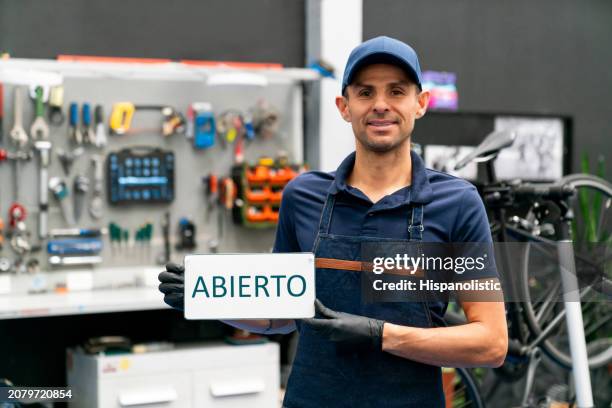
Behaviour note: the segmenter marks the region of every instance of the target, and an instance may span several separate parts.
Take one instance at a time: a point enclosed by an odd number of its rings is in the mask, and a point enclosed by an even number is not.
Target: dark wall
[[[440,0],[433,2],[410,0],[364,0],[364,39],[386,34],[410,43],[419,54],[422,69],[457,72],[460,109],[467,111],[569,115],[573,120],[573,170],[579,169],[579,154],[589,152],[593,164],[597,155],[603,154],[609,162],[612,145],[612,30],[612,2],[605,0],[577,2],[570,0],[543,0],[539,1],[519,0],[510,2],[475,0]],[[607,162],[607,179],[612,181],[612,163]]]
[[[171,1],[161,0],[57,0],[51,1],[29,0],[0,0],[0,50],[8,51],[13,57],[28,58],[54,58],[59,54],[73,54],[154,58],[228,60],[256,62],[275,62],[294,67],[304,66],[305,44],[305,11],[304,0],[175,0]]]

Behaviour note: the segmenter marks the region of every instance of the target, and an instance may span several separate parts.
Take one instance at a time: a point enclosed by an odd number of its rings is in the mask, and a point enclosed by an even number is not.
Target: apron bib
[[[441,408],[445,406],[442,384],[441,368],[406,359],[378,350],[363,352],[347,352],[337,348],[335,343],[323,338],[297,319],[296,324],[299,334],[299,341],[283,404],[288,408],[315,407],[398,407]],[[352,270],[316,267],[316,296],[326,306],[334,310],[383,320],[394,324],[417,327],[433,327],[432,318],[426,302],[404,302],[364,303],[361,296],[361,272]],[[380,244],[387,240],[396,243],[421,242],[423,234],[423,205],[410,206],[409,217],[408,240],[403,240],[368,237],[343,236],[330,233],[330,225],[336,196],[328,195],[323,210],[313,250],[316,259],[325,258],[329,259],[362,262],[362,244]],[[380,253],[376,256],[392,256],[396,255]]]

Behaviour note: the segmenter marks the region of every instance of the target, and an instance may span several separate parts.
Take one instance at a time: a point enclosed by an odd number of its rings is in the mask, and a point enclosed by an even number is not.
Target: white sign
[[[259,319],[308,318],[314,316],[315,285],[315,270],[314,255],[310,253],[288,253],[284,254],[222,254],[188,255],[184,259],[185,271],[185,319]]]

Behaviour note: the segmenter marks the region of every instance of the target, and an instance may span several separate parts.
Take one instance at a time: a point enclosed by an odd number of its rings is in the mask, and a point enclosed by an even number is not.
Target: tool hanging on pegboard
[[[14,87],[14,122],[10,134],[11,143],[15,145],[16,150],[10,154],[6,154],[8,159],[12,159],[14,166],[13,176],[14,198],[13,203],[9,209],[10,242],[13,250],[21,257],[32,250],[29,233],[25,222],[26,218],[26,211],[20,200],[20,184],[21,186],[20,172],[21,162],[31,160],[32,154],[29,144],[29,137],[23,126],[23,89],[20,87]]]
[[[63,111],[64,90],[63,86],[59,85],[57,86],[51,87],[50,92],[48,104],[49,106],[49,114],[48,112],[49,121],[52,125],[57,126],[61,125],[64,122],[65,118]]]
[[[113,254],[118,250],[122,250],[128,246],[129,240],[129,230],[123,228],[114,222],[110,222],[108,227],[109,237]]]
[[[35,106],[36,117],[30,128],[30,132],[34,142],[34,148],[38,151],[39,159],[39,215],[38,234],[40,239],[45,239],[47,235],[48,213],[48,175],[52,145],[49,139],[49,128],[44,118],[43,87],[36,87],[35,91],[36,95]]]
[[[229,110],[220,114],[216,121],[216,130],[221,141],[221,145],[225,148],[231,145],[234,145],[234,164],[241,164],[244,160],[244,141],[246,138],[249,142],[254,135],[251,126],[246,126],[244,118],[240,112],[236,110]]]
[[[79,222],[85,206],[86,195],[89,190],[89,178],[83,175],[77,175],[74,179],[73,185],[74,197],[74,218],[77,223]]]
[[[278,133],[280,124],[280,114],[277,108],[273,107],[266,99],[260,99],[251,111],[250,115],[252,119],[252,125],[256,134],[263,139],[271,139]]]
[[[76,160],[84,153],[84,147],[79,146],[69,151],[65,151],[60,148],[54,149],[56,150],[56,154],[59,160],[65,175],[69,176],[73,165]]]
[[[92,122],[92,116],[91,107],[89,103],[83,103],[81,108],[82,120],[82,130],[81,132],[83,136],[83,142],[89,145],[96,145],[96,139]]]
[[[76,102],[72,102],[69,107],[69,140],[74,144],[78,146],[83,145],[83,136],[79,124],[79,114],[78,105]]]
[[[34,249],[30,241],[30,235],[25,222],[27,213],[25,209],[21,204],[13,203],[9,209],[9,223],[10,229],[9,234],[11,247],[16,254],[20,257],[20,261],[28,253],[34,250]]]
[[[13,126],[10,132],[10,138],[12,143],[16,146],[18,150],[25,150],[29,140],[29,138],[23,126],[23,90],[19,87],[15,87],[14,92],[14,96],[13,100],[14,106],[14,121]]]
[[[69,139],[77,148],[84,145],[92,146],[100,148],[106,146],[106,134],[103,123],[103,109],[100,104],[96,106],[94,111],[92,111],[92,105],[86,102],[82,103],[79,117],[79,104],[73,101],[69,107]]]
[[[112,134],[119,135],[123,135],[131,133],[150,131],[159,131],[156,129],[131,129],[131,122],[136,111],[155,111],[161,113],[162,117],[161,132],[163,136],[169,136],[177,134],[184,134],[186,129],[186,122],[184,116],[173,107],[165,105],[136,105],[130,102],[119,102],[114,104],[110,117],[109,126]]]
[[[95,130],[95,146],[99,148],[106,146],[107,142],[106,127],[104,123],[104,109],[102,105],[96,105],[94,112]]]
[[[0,82],[0,144],[3,144],[4,140],[4,127],[3,129],[4,121],[4,89],[3,84],[4,83]]]
[[[195,249],[197,247],[196,240],[196,226],[193,221],[186,217],[180,217],[178,224],[178,241],[176,245],[176,249],[180,251],[191,250]]]
[[[237,196],[237,188],[234,181],[231,177],[225,177],[219,178],[213,173],[202,178],[202,183],[205,187],[206,209],[206,220],[208,221],[216,208],[217,214],[217,225],[216,236],[210,238],[208,242],[209,251],[212,253],[217,253],[224,234],[224,227],[225,219],[229,213],[233,210]]]
[[[68,187],[66,183],[62,178],[58,177],[53,177],[49,180],[48,187],[53,194],[60,206],[61,212],[65,222],[70,226],[74,226],[76,224],[68,197],[69,197],[69,191]]]
[[[163,265],[167,264],[170,260],[171,255],[170,234],[170,212],[166,211],[163,216],[161,224],[163,243],[163,252],[158,256],[156,260],[159,265]]]
[[[211,104],[204,102],[197,102],[191,104],[188,111],[188,115],[190,119],[188,123],[188,128],[193,138],[193,147],[197,149],[206,149],[211,147],[215,144],[216,128],[215,119]]]
[[[28,234],[25,223],[26,215],[25,209],[18,200],[19,192],[18,183],[16,182],[14,190],[14,200],[9,209],[9,236],[16,238],[10,242],[13,244],[17,244],[18,248],[13,248],[19,253],[24,253],[30,251],[30,246],[28,240]],[[4,149],[0,149],[0,162],[11,160],[15,166],[21,161],[26,161],[31,159],[31,155],[26,152],[21,151],[9,152]],[[4,223],[0,217],[0,223],[2,223],[2,228],[0,228],[3,233]],[[0,240],[1,242],[5,241],[3,235]],[[18,224],[22,222],[24,224]],[[18,235],[24,235],[21,237]]]
[[[91,162],[93,170],[93,191],[89,206],[89,213],[92,218],[97,220],[101,218],[103,214],[103,181],[104,174],[103,159],[101,155],[96,154],[91,157]]]

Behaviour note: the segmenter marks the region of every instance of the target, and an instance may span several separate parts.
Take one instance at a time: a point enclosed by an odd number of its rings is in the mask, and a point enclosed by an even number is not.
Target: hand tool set
[[[244,162],[244,148],[257,140],[268,140],[279,132],[280,113],[263,98],[247,110],[227,109],[216,114],[210,102],[201,101],[189,103],[184,116],[176,107],[163,103],[145,104],[123,101],[107,106],[91,101],[70,100],[63,86],[28,86],[0,84],[0,171],[13,172],[12,197],[9,208],[0,209],[0,272],[37,272],[41,266],[38,251],[46,251],[47,266],[66,268],[102,263],[105,257],[104,238],[108,234],[110,255],[139,255],[143,262],[169,262],[171,250],[192,251],[197,249],[198,217],[177,214],[172,226],[170,208],[159,220],[160,238],[153,238],[153,222],[147,221],[135,227],[116,221],[108,222],[105,213],[109,210],[144,211],[172,205],[176,198],[177,156],[173,150],[155,145],[124,145],[132,134],[156,134],[168,138],[185,138],[196,154],[219,149],[232,149],[234,166],[229,175],[208,174],[203,180],[206,189],[205,230],[210,225],[211,215],[216,211],[217,218],[212,223],[216,235],[208,241],[208,250],[216,253],[223,238],[226,219],[231,217],[235,223],[247,227],[273,227],[277,224],[282,190],[290,180],[304,170],[304,166],[291,164],[283,157],[278,159],[262,158],[255,166]],[[21,197],[20,187],[37,185],[35,197]],[[22,167],[36,168],[36,179],[25,179]],[[149,254],[153,241],[161,248],[160,253]],[[5,107],[12,106],[12,114],[8,122]],[[100,227],[99,223],[107,223],[107,228]],[[33,198],[37,206],[29,205]]]

